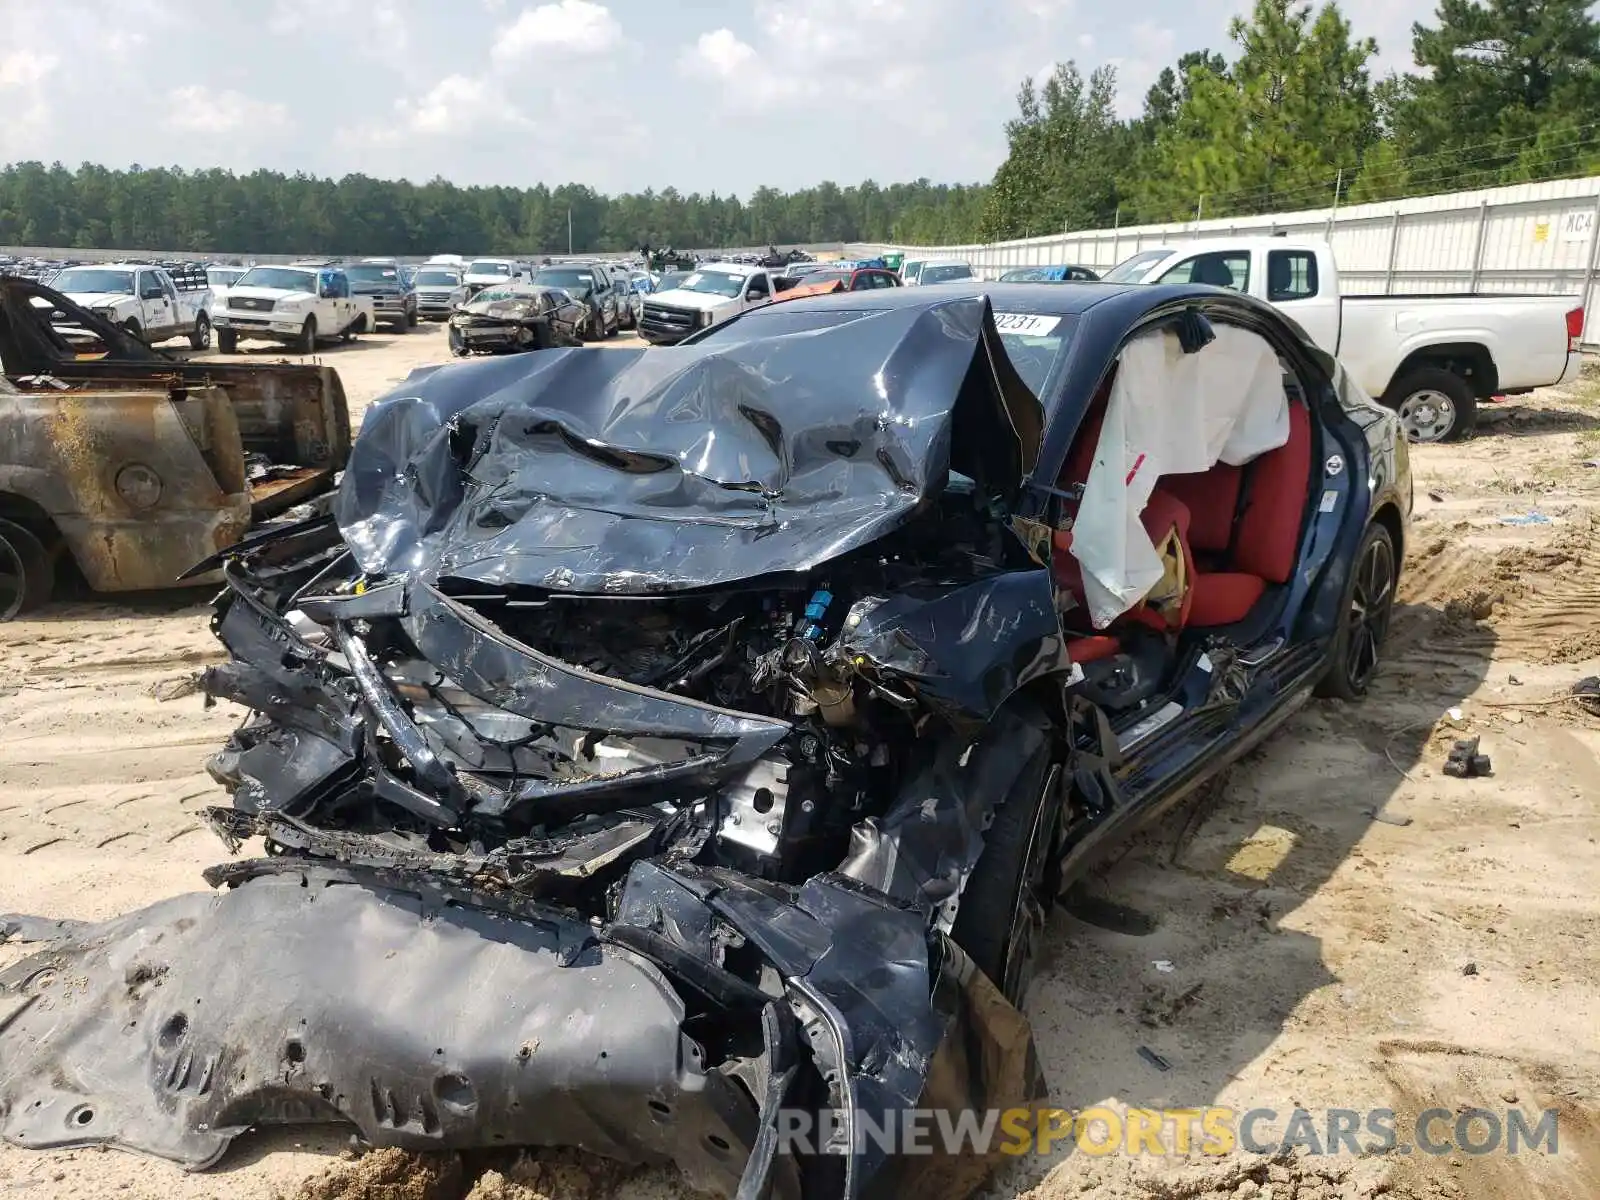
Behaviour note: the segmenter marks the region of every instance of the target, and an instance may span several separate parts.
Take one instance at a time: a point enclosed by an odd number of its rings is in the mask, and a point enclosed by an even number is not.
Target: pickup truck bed
[[[285,364],[224,364],[170,359],[51,290],[25,280],[0,278],[0,362],[9,385],[0,399],[0,558],[37,559],[41,547],[50,581],[59,558],[70,558],[94,591],[126,591],[170,587],[196,563],[232,546],[254,526],[331,492],[349,454],[352,433],[342,382],[330,367]],[[32,602],[49,589],[33,588]]]

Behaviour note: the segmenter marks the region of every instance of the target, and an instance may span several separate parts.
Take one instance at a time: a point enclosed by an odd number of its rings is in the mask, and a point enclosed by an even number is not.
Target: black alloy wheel
[[[1366,531],[1354,561],[1345,593],[1340,626],[1331,646],[1328,672],[1317,689],[1319,695],[1348,700],[1364,697],[1380,663],[1382,650],[1391,622],[1397,579],[1395,552],[1392,537],[1383,525],[1374,523]]]

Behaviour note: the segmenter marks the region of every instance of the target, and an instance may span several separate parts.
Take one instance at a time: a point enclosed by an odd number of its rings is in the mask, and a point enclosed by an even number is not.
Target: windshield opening
[[[920,276],[920,282],[926,284],[973,279],[973,274],[969,266],[930,266],[923,269]]]
[[[234,283],[245,273],[243,268],[229,269],[212,268],[206,271],[208,283],[213,286],[228,286]]]
[[[833,283],[850,280],[851,276],[849,272],[833,271],[819,271],[809,273],[801,277],[803,286],[810,286],[818,284]]]
[[[264,288],[313,293],[317,292],[315,275],[307,271],[272,267],[253,267],[237,281],[236,286],[242,287],[251,286]]]
[[[535,282],[566,289],[574,289],[580,293],[592,290],[594,286],[594,272],[573,268],[545,268],[536,273]]]
[[[493,275],[507,277],[513,274],[510,265],[505,263],[479,260],[470,264],[467,270],[467,274],[480,275]]]
[[[457,285],[459,281],[458,277],[453,272],[438,270],[422,270],[417,273],[414,282],[418,285],[435,285],[453,287]]]
[[[95,269],[69,269],[59,272],[51,284],[58,291],[66,293],[91,294],[133,294],[133,275],[131,271]]]
[[[343,269],[350,282],[393,282],[398,280],[399,276],[397,267],[372,264],[365,265],[352,265]]]
[[[689,274],[674,286],[681,290],[728,297],[735,297],[741,294],[746,281],[745,276],[715,271],[696,271]]]
[[[1157,264],[1170,256],[1172,250],[1164,248],[1142,252],[1131,257],[1111,269],[1102,276],[1102,282],[1131,284],[1143,282]]]

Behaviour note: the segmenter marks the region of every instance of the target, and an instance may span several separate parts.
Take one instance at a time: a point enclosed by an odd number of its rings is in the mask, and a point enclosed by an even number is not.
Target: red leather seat
[[[1230,548],[1242,477],[1241,467],[1219,462],[1206,472],[1163,476],[1158,486],[1188,506],[1191,517],[1189,536],[1191,548],[1202,563],[1211,555],[1225,555]]]
[[[1232,532],[1232,505],[1228,513],[1232,544],[1231,560],[1217,570],[1199,572],[1191,590],[1189,627],[1207,627],[1233,624],[1244,619],[1271,584],[1287,583],[1294,569],[1312,464],[1313,440],[1309,412],[1302,404],[1289,404],[1290,434],[1286,444],[1257,458],[1243,469],[1248,473],[1247,494],[1236,532]],[[1191,519],[1191,530],[1203,529],[1208,542],[1216,536],[1214,523],[1229,486],[1221,474],[1215,487],[1201,487],[1204,522]],[[1213,471],[1203,475],[1170,477],[1201,482],[1212,479]],[[1196,482],[1175,489],[1193,494]],[[1172,480],[1163,479],[1162,488],[1168,488]],[[1232,487],[1236,498],[1240,485]]]
[[[1160,631],[1182,628],[1188,620],[1195,576],[1195,568],[1188,540],[1191,519],[1187,506],[1159,488],[1152,492],[1141,515],[1141,520],[1152,544],[1159,545],[1175,528],[1184,562],[1185,577],[1191,582],[1175,621],[1153,611],[1137,608],[1130,610],[1127,616]],[[1054,534],[1053,574],[1058,588],[1072,593],[1082,605],[1086,603],[1080,564],[1071,553],[1073,530]]]

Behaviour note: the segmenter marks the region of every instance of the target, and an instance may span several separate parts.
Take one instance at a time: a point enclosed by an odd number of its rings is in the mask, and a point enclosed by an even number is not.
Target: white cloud
[[[723,78],[732,78],[743,69],[757,63],[759,56],[753,47],[740,39],[728,28],[721,28],[700,35],[692,49],[685,55],[684,64],[690,72],[700,72]]]
[[[1120,117],[1134,117],[1142,113],[1145,96],[1164,68],[1175,65],[1178,55],[1176,34],[1173,29],[1148,20],[1139,22],[1131,28],[1131,40],[1137,51],[1135,55],[1112,57],[1106,61],[1117,70],[1116,109]]]
[[[174,89],[171,94],[169,111],[163,124],[171,130],[207,134],[221,134],[253,129],[277,130],[287,128],[291,122],[286,104],[258,100],[232,89],[214,90],[202,85],[186,85]]]
[[[616,48],[622,40],[622,27],[605,6],[585,0],[561,0],[523,11],[513,23],[499,31],[490,55],[496,64],[504,65],[549,52],[569,54],[597,54]]]
[[[443,79],[416,102],[402,101],[397,105],[409,129],[421,134],[442,134],[486,123],[515,125],[527,123],[527,119],[495,85],[483,79],[454,74]]]
[[[18,49],[0,56],[0,107],[7,115],[0,125],[0,158],[11,160],[41,153],[49,130],[51,113],[46,97],[46,83],[61,61],[55,54],[30,49]]]

